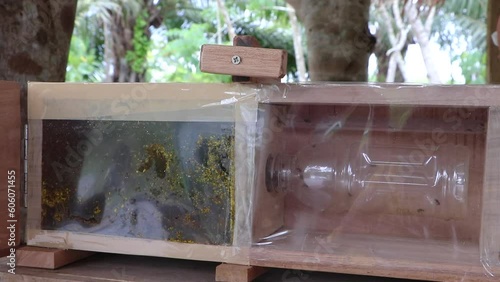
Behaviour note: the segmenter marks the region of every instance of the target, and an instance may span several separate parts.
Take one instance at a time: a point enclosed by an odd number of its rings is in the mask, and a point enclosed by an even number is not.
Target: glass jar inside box
[[[291,192],[306,205],[318,210],[336,210],[340,212],[354,211],[367,212],[376,212],[405,215],[425,215],[446,218],[459,218],[464,216],[467,206],[467,194],[469,159],[469,153],[467,147],[459,145],[445,144],[427,152],[415,147],[405,147],[383,146],[360,142],[349,145],[339,137],[332,141],[306,146],[293,155],[279,154],[270,154],[267,159],[266,172],[266,184],[268,192]]]

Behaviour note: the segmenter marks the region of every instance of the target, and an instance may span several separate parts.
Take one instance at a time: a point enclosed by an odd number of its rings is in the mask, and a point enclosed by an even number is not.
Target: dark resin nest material
[[[201,122],[97,121],[79,121],[47,120],[43,122],[42,173],[42,229],[80,232],[205,244],[222,245],[231,245],[234,222],[234,128],[233,123]]]

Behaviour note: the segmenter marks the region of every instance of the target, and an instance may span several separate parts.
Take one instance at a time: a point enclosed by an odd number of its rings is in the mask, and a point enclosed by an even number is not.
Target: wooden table
[[[217,263],[148,257],[107,254],[97,254],[54,271],[31,268],[17,267],[15,275],[7,274],[6,258],[0,258],[0,281],[21,281],[25,282],[32,281],[41,282],[64,281],[165,281],[201,282],[214,280]],[[259,282],[274,282],[278,281],[291,282],[301,281],[314,282],[332,282],[339,281],[346,282],[391,281],[395,282],[404,280],[346,275],[278,269],[273,269],[254,281]]]

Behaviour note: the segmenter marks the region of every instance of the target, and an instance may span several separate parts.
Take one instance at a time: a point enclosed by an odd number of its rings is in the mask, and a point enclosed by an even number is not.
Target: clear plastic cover
[[[27,242],[32,245],[227,262],[231,263],[430,280],[493,280],[500,275],[500,174],[498,170],[500,155],[500,103],[495,99],[496,87],[468,87],[325,84],[300,85],[188,84],[52,84],[32,83],[29,88],[29,201]]]
[[[42,167],[42,230],[64,230],[88,233],[217,245],[232,244],[234,213],[234,123],[224,122],[97,121],[57,120],[45,120],[43,126],[42,164],[50,164]]]
[[[487,154],[497,144],[488,138],[498,126],[492,128],[490,104],[482,99],[494,92],[494,88],[483,87],[469,88],[464,87],[369,85],[346,85],[312,84],[269,89],[259,109],[260,134],[257,138],[256,188],[254,202],[254,215],[266,214],[273,223],[262,233],[261,221],[254,221],[254,240],[250,261],[254,264],[274,267],[291,266],[302,269],[445,281],[497,279],[499,274],[498,223],[498,198],[498,182],[490,183],[497,173],[488,176],[487,158],[498,158]],[[466,95],[479,97],[473,102],[464,103]]]
[[[196,259],[248,263],[247,249],[250,244],[250,203],[242,203],[251,197],[252,166],[243,165],[254,158],[252,145],[256,114],[257,99],[253,88],[240,85],[132,84],[54,84],[32,83],[30,87],[29,99],[30,105],[30,185],[32,189],[30,197],[28,243],[34,245]]]

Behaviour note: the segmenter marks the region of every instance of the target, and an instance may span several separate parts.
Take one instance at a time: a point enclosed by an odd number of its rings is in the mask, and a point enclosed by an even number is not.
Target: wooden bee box
[[[250,252],[250,265],[270,267],[283,267],[299,269],[439,281],[471,281],[496,280],[500,274],[500,231],[499,122],[500,88],[493,86],[416,86],[323,84],[319,85],[289,85],[284,92],[268,95],[266,102],[260,105],[261,112],[268,113],[267,117],[261,116],[265,129],[260,136],[265,141],[256,145],[257,156],[255,198],[253,214],[254,244]],[[275,153],[307,156],[314,155],[320,159],[331,150],[339,154],[351,150],[353,145],[364,149],[365,144],[386,148],[383,155],[375,157],[363,151],[348,169],[353,171],[349,177],[360,178],[355,167],[360,157],[371,171],[362,182],[371,183],[378,188],[340,193],[342,183],[326,192],[301,187],[289,192],[269,191],[269,166],[265,160]],[[401,148],[411,148],[408,158],[415,163],[426,162],[429,166],[438,159],[451,159],[468,152],[467,189],[454,196],[461,198],[462,204],[454,206],[438,198],[445,192],[438,186],[409,195],[395,184],[398,180],[375,167],[380,164],[395,168],[403,156],[398,153]],[[452,146],[459,149],[453,153],[421,158],[437,148]],[[258,228],[263,223],[276,226],[276,232],[263,235]],[[293,168],[289,171],[284,170],[280,177],[287,178],[286,173],[293,174]],[[300,181],[306,174],[305,170],[293,181]],[[375,158],[388,159],[385,163]],[[433,194],[431,189],[441,189]],[[385,180],[394,184],[384,184]]]
[[[244,100],[245,95],[253,93],[251,88],[238,85],[157,84],[58,84],[30,83],[29,88],[28,211],[27,244],[35,246],[214,261],[248,263],[248,248],[250,244],[250,215],[247,201],[251,196],[252,180],[251,167],[241,166],[253,159],[251,132],[255,132],[256,100]]]
[[[25,227],[27,244],[32,246],[214,261],[235,264],[430,280],[456,281],[461,279],[481,281],[500,276],[500,175],[498,170],[500,155],[500,88],[493,86],[414,86],[335,84],[291,85],[217,84],[88,84],[30,83],[28,93],[28,215]],[[279,153],[293,155],[307,147],[319,146],[315,154],[320,156],[330,149],[323,147],[329,142],[340,152],[348,152],[353,144],[366,143],[389,148],[387,155],[396,154],[398,148],[411,148],[416,155],[444,146],[456,146],[467,153],[467,189],[460,195],[462,204],[451,206],[437,196],[424,193],[425,206],[419,207],[408,200],[420,197],[397,191],[378,198],[376,191],[365,191],[342,198],[335,194],[296,189],[287,191],[269,189],[269,156]],[[439,156],[453,159],[457,151]]]

